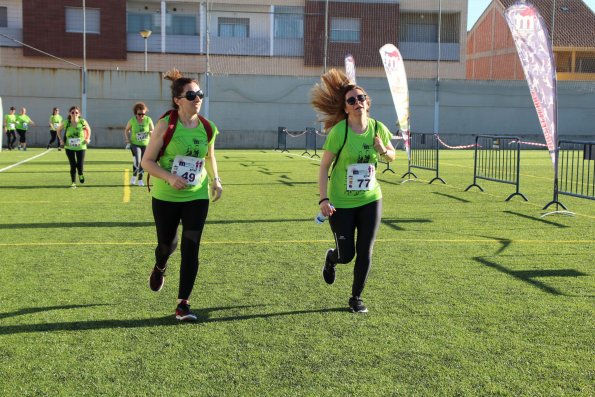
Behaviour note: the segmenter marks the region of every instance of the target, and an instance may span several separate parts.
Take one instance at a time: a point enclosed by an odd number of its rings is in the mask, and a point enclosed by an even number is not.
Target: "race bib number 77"
[[[375,168],[373,164],[367,163],[360,163],[356,164],[352,164],[347,167],[347,191],[366,191],[374,189],[376,184],[375,173]]]
[[[197,158],[190,156],[185,156],[177,155],[174,160],[171,171],[172,174],[179,176],[185,179],[188,185],[194,186],[198,184],[204,165],[204,158]]]

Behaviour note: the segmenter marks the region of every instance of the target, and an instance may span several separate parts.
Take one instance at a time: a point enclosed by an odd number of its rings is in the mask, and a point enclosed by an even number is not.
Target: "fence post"
[[[276,151],[280,149],[282,153],[284,152],[288,152],[287,147],[286,136],[287,138],[287,128],[285,127],[278,127],[278,139],[277,148],[273,149]]]

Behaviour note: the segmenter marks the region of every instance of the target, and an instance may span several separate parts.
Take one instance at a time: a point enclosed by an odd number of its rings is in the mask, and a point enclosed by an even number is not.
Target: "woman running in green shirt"
[[[16,116],[16,130],[19,137],[19,141],[18,150],[22,150],[26,151],[27,149],[26,134],[30,126],[36,126],[35,122],[27,115],[27,109],[23,107],[21,110],[20,114]]]
[[[13,150],[16,139],[16,111],[15,107],[10,107],[9,113],[5,115],[4,120],[4,131],[7,137],[7,146],[8,150]]]
[[[190,78],[184,77],[175,68],[164,76],[171,81],[172,105],[178,117],[173,134],[168,144],[164,145],[164,137],[172,114],[166,116],[158,121],[142,161],[142,166],[155,180],[152,192],[152,207],[157,233],[156,261],[149,279],[150,290],[157,291],[162,289],[169,258],[178,245],[177,229],[182,222],[181,245],[181,261],[178,294],[178,304],[175,311],[175,318],[181,321],[193,321],[198,318],[190,309],[189,300],[199,268],[199,246],[209,207],[209,196],[214,201],[218,200],[222,193],[221,181],[218,176],[218,171],[214,144],[218,131],[214,123],[208,121],[212,135],[210,139],[207,130],[198,116],[204,95],[197,82]]]
[[[60,144],[60,140],[58,139],[57,132],[58,129],[62,123],[63,119],[59,112],[59,108],[54,107],[49,119],[50,136],[50,140],[46,148],[46,149],[50,149],[51,145],[56,141],[56,147],[61,150]]]
[[[60,140],[60,144],[64,147],[70,165],[71,187],[76,188],[75,178],[78,170],[79,180],[80,184],[85,183],[84,170],[84,163],[87,146],[91,138],[91,129],[87,121],[80,117],[80,109],[76,106],[72,106],[69,110],[69,114],[57,131]]]
[[[140,102],[134,105],[133,110],[134,117],[129,120],[126,126],[124,133],[125,142],[130,148],[133,158],[133,175],[130,181],[130,185],[134,185],[138,180],[138,186],[144,186],[143,178],[144,172],[141,162],[152,133],[154,129],[154,125],[152,119],[147,115],[148,109],[144,103]]]
[[[337,263],[347,264],[355,257],[354,274],[351,297],[348,302],[351,312],[364,313],[368,311],[361,297],[371,266],[372,250],[381,219],[382,203],[382,192],[375,176],[377,163],[382,156],[387,161],[394,161],[396,153],[390,141],[391,133],[384,124],[369,117],[371,100],[364,89],[350,81],[345,74],[335,69],[333,69],[321,76],[321,83],[316,85],[312,92],[312,104],[319,114],[328,135],[323,147],[324,151],[319,172],[319,204],[321,213],[328,218],[335,240],[335,248],[327,250],[323,272],[323,278],[327,284],[333,284],[336,276],[335,267]]]

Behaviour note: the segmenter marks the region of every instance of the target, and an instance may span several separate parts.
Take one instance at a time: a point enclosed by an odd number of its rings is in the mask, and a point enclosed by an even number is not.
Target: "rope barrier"
[[[480,145],[475,144],[465,145],[455,146],[451,146],[442,141],[438,134],[435,134],[436,137],[439,143],[445,147],[451,149],[466,149],[475,147]]]

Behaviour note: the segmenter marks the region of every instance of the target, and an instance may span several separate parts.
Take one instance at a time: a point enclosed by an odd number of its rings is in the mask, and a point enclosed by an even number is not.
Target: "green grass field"
[[[406,162],[402,151],[393,166],[397,173],[380,175],[384,198],[383,220],[375,247],[372,270],[363,296],[370,313],[356,316],[347,311],[354,264],[339,266],[335,285],[327,286],[321,276],[324,253],[334,243],[327,223],[316,226],[318,160],[300,157],[300,149],[288,154],[271,151],[218,150],[218,162],[224,188],[223,200],[211,205],[201,247],[199,275],[190,301],[200,320],[193,324],[178,324],[173,316],[177,294],[179,251],[172,256],[164,290],[154,294],[146,283],[154,260],[155,234],[148,189],[127,186],[131,164],[129,151],[92,149],[87,152],[86,184],[71,190],[65,153],[53,151],[0,173],[0,396],[591,396],[595,394],[595,201],[560,195],[560,199],[576,216],[542,216],[542,207],[552,199],[552,166],[546,151],[523,151],[521,163],[521,190],[529,199],[528,203],[517,197],[504,202],[515,186],[481,181],[484,192],[463,190],[473,181],[473,151],[441,151],[441,176],[448,184],[427,183],[434,175],[427,171],[416,171],[421,181],[401,184]],[[39,148],[23,152],[0,152],[0,169],[44,152]]]

